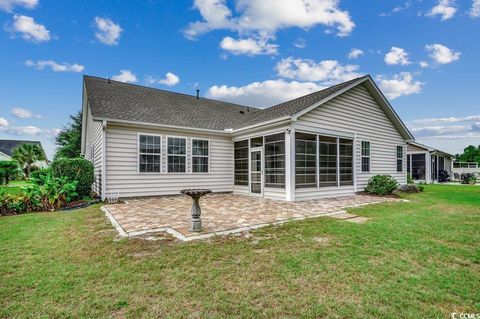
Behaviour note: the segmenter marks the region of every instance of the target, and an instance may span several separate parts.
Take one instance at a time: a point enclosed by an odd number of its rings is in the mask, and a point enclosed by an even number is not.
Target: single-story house
[[[407,142],[414,138],[370,76],[364,76],[264,109],[224,102],[200,97],[183,94],[84,75],[83,97],[82,154],[95,165],[95,190],[104,198],[110,193],[117,193],[121,197],[153,196],[175,194],[186,188],[207,188],[215,192],[224,192],[291,201],[348,195],[364,190],[370,177],[377,174],[390,174],[400,183],[406,183],[407,169]]]
[[[23,144],[25,144],[38,145],[43,153],[44,157],[47,158],[44,151],[43,147],[40,141],[18,140],[0,140],[0,160],[3,161],[8,161],[12,160],[12,154],[14,149],[19,146]],[[48,166],[48,160],[46,161],[38,161],[33,164],[34,165],[41,168],[44,168]]]
[[[454,155],[448,153],[425,145],[414,141],[407,141],[407,171],[411,176],[413,180],[417,181],[430,183],[433,182],[437,182],[439,178],[439,174],[440,170],[444,170],[448,172],[449,175],[452,175],[453,169],[453,161]]]

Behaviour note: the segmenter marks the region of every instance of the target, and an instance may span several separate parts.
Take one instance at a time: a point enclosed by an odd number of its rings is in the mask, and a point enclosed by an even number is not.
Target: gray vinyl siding
[[[377,174],[390,174],[400,183],[406,183],[406,145],[405,140],[379,105],[374,99],[364,85],[360,85],[336,97],[324,104],[301,116],[295,124],[296,129],[342,133],[346,136],[357,136],[354,151],[354,174],[356,174],[357,191],[363,191],[370,177]],[[295,199],[299,200],[332,194],[347,195],[354,192],[354,187],[340,187],[329,189],[316,188],[296,189]],[[361,140],[370,141],[371,147],[370,172],[361,172]],[[398,173],[396,167],[396,146],[404,146],[403,167],[403,172]]]
[[[88,107],[87,120],[86,145],[85,150],[85,158],[92,162],[94,169],[94,182],[92,187],[93,191],[100,195],[101,194],[102,180],[102,169],[103,147],[103,135],[102,122],[100,121],[93,120],[91,114],[90,110]]]
[[[188,188],[205,188],[210,189],[214,192],[233,192],[233,143],[231,137],[224,135],[205,133],[192,133],[188,131],[176,131],[161,129],[149,129],[116,124],[108,123],[106,136],[107,172],[107,192],[119,192],[120,197],[150,196],[179,194],[180,190]],[[161,135],[161,173],[138,173],[138,133]],[[187,173],[167,173],[167,136],[183,137],[187,138]],[[203,138],[209,140],[210,148],[209,156],[210,173],[192,173],[191,162],[191,148],[192,138]]]

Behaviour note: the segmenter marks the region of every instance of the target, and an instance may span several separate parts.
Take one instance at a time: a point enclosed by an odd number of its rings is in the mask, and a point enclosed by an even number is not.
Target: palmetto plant
[[[13,150],[12,154],[12,158],[14,159],[24,168],[25,172],[26,178],[29,178],[29,176],[32,164],[38,161],[46,160],[45,156],[42,150],[38,145],[34,144],[23,144],[18,146]]]

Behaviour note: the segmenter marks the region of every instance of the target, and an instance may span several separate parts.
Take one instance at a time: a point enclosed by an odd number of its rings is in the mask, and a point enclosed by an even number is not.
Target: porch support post
[[[285,133],[285,179],[286,201],[295,201],[295,133],[293,129],[287,129]]]
[[[431,183],[432,181],[432,160],[430,152],[426,152],[428,153],[425,153],[426,169],[426,181],[427,183]]]

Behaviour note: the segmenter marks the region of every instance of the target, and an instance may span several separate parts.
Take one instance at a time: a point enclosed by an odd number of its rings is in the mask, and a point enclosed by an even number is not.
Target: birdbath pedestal
[[[201,197],[212,192],[211,190],[207,189],[183,189],[185,190],[181,190],[181,193],[185,195],[190,196],[192,199],[192,209],[191,207],[192,221],[191,227],[189,230],[192,232],[200,232],[202,229],[202,224],[200,216],[201,216],[201,209],[199,203],[200,196]]]

